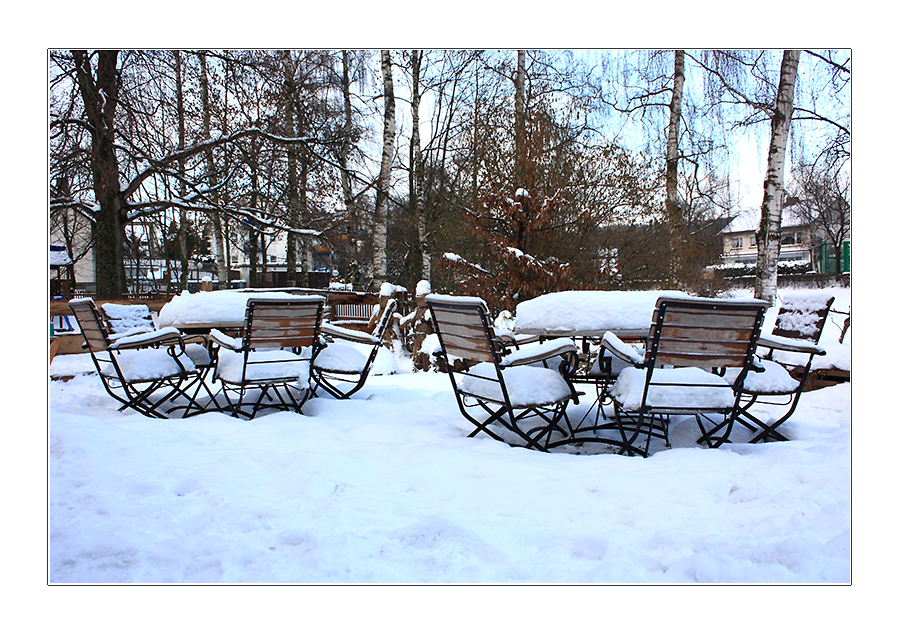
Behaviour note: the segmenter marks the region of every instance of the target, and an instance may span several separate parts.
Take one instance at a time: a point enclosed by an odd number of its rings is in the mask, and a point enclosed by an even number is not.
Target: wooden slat
[[[493,358],[490,352],[469,347],[458,347],[450,343],[445,342],[444,351],[449,355],[465,359],[470,361],[483,362],[492,362]]]
[[[87,304],[76,304],[75,306],[71,306],[78,322],[79,327],[84,335],[90,349],[95,352],[103,351],[107,349],[107,340],[105,334],[99,321],[99,317],[94,308]]]
[[[668,309],[665,314],[665,321],[666,325],[674,324],[717,328],[753,328],[756,320],[756,313],[717,311],[709,311],[701,312],[679,309]]]
[[[742,354],[736,355],[711,355],[700,353],[680,352],[682,353],[659,352],[656,358],[656,365],[670,365],[678,367],[699,367],[703,368],[712,367],[742,367],[747,356]]]
[[[491,347],[487,338],[483,336],[477,338],[462,336],[454,334],[446,334],[442,332],[440,337],[442,342],[445,347],[451,345],[458,349],[484,352],[490,354]]]
[[[749,341],[694,339],[675,338],[677,339],[660,338],[659,353],[695,352],[710,355],[722,354],[727,355],[746,355],[749,351]]]
[[[441,321],[438,326],[442,334],[453,334],[466,337],[486,339],[486,334],[484,328],[481,324],[454,324]]]
[[[753,332],[753,327],[741,328],[695,326],[671,325],[667,323],[663,327],[660,332],[660,339],[680,339],[703,340],[731,340],[748,341],[752,338]]]

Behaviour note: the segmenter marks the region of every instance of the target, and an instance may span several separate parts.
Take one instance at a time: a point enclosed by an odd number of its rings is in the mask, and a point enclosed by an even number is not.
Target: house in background
[[[827,274],[835,273],[835,258],[833,249],[824,236],[819,234],[808,224],[800,222],[786,213],[782,228],[779,264],[808,265],[813,272]],[[759,222],[752,214],[743,214],[733,220],[723,233],[723,264],[728,267],[737,266],[752,267],[756,265],[758,250],[756,238]],[[843,245],[841,267],[843,272],[850,272],[850,243],[846,240]]]

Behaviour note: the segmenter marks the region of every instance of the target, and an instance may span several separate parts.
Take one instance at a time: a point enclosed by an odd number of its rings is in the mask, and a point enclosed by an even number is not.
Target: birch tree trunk
[[[221,215],[217,209],[209,213],[213,228],[213,245],[220,288],[228,288],[230,284],[228,267],[225,256],[224,237]],[[203,135],[204,139],[211,139],[211,108],[210,104],[208,72],[205,51],[198,52],[201,68],[200,77]],[[218,183],[212,151],[208,149],[205,154],[207,177],[209,185],[212,190],[211,197],[213,204],[218,204],[218,194],[215,190]]]
[[[385,103],[383,145],[381,168],[378,178],[374,219],[373,239],[374,243],[373,262],[373,277],[377,287],[387,281],[387,261],[386,252],[388,191],[390,183],[390,175],[395,143],[395,104],[390,55],[389,50],[381,50],[381,64],[384,86],[384,99]]]
[[[684,50],[675,50],[672,95],[670,106],[670,114],[666,150],[666,211],[671,233],[672,265],[673,277],[676,283],[684,283],[684,266],[683,259],[685,254],[682,248],[685,229],[684,224],[683,209],[678,197],[679,134],[684,80]]]
[[[420,85],[420,76],[423,51],[413,50],[411,59],[412,73],[412,100],[411,104],[412,120],[410,163],[410,200],[417,228],[418,238],[418,246],[417,251],[421,258],[418,278],[431,281],[430,249],[428,243],[428,235],[425,214],[424,187],[424,163],[421,150],[419,123]]]
[[[296,135],[294,104],[294,94],[295,90],[294,71],[290,57],[290,50],[283,50],[282,57],[284,78],[283,85],[284,115],[284,128],[287,136],[292,137]],[[297,150],[295,144],[289,144],[287,148],[288,168],[288,227],[295,228],[299,226],[300,207],[298,186]],[[286,286],[291,287],[296,286],[297,251],[297,239],[295,234],[288,232],[287,236],[286,263]]]
[[[518,188],[524,186],[525,172],[525,58],[525,50],[518,50],[517,69],[515,77],[515,119],[514,123],[515,137],[515,181],[514,186]]]
[[[755,282],[755,298],[767,301],[770,305],[774,304],[777,287],[777,266],[780,249],[784,175],[787,142],[792,118],[794,93],[800,54],[799,50],[784,50],[775,108],[771,121],[771,134],[758,237],[757,275]]]

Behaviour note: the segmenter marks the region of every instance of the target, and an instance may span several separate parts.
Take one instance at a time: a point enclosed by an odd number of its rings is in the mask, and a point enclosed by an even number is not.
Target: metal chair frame
[[[311,384],[302,389],[294,384],[298,382],[300,376],[282,376],[271,378],[253,378],[251,374],[254,367],[271,364],[293,362],[311,363],[324,346],[320,336],[325,299],[315,294],[291,299],[248,299],[245,316],[244,337],[238,341],[213,329],[209,337],[218,347],[214,348],[216,359],[213,380],[221,382],[221,392],[227,404],[217,410],[229,412],[234,418],[242,415],[252,420],[262,408],[272,408],[302,413],[302,407],[313,392]],[[233,381],[221,376],[220,365],[223,349],[243,354],[240,380]],[[297,357],[292,359],[270,359],[254,356],[273,350],[289,350]],[[250,390],[259,390],[258,397],[251,403],[246,398]],[[305,348],[311,349],[308,357],[299,357]],[[248,414],[243,407],[251,404],[252,409]],[[234,401],[230,394],[238,394]]]
[[[473,437],[482,432],[496,440],[520,447],[502,436],[490,426],[496,423],[524,442],[524,447],[544,451],[564,443],[573,436],[564,412],[570,400],[577,402],[577,394],[569,379],[577,350],[573,344],[540,346],[516,352],[515,361],[500,339],[495,336],[486,305],[481,299],[470,297],[449,297],[433,295],[426,298],[426,304],[431,311],[434,328],[443,349],[436,354],[444,359],[460,413],[476,427],[467,437]],[[557,401],[524,405],[512,403],[503,370],[542,362],[559,355],[562,363],[560,374],[568,385],[570,393]],[[466,376],[496,384],[499,390],[500,397],[492,397],[466,390],[461,384]],[[481,365],[489,365],[493,371],[475,374],[471,370]],[[551,442],[553,432],[562,434],[562,441]]]
[[[338,369],[326,369],[316,366],[314,362],[311,367],[312,377],[314,382],[313,393],[320,387],[337,399],[347,399],[357,392],[364,386],[368,376],[372,369],[378,352],[383,345],[383,338],[393,319],[398,303],[396,299],[390,299],[386,303],[372,334],[350,330],[325,323],[322,327],[323,334],[329,343],[340,340],[364,344],[371,348],[363,370],[359,372],[353,370],[345,371]],[[348,390],[344,385],[350,385]]]

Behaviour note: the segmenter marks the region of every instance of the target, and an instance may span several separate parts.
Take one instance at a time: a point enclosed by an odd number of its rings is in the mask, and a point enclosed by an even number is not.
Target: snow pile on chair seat
[[[516,407],[526,407],[554,403],[562,400],[571,395],[571,388],[558,372],[545,368],[526,366],[503,368],[502,373],[512,405]],[[495,366],[490,363],[481,363],[472,368],[470,374],[464,376],[460,382],[460,389],[465,393],[495,401],[503,401],[503,394],[499,383],[494,380],[485,380],[496,378]]]
[[[332,371],[342,373],[361,373],[364,369],[368,358],[351,344],[331,343],[318,354],[314,362],[315,366],[319,369],[326,371]]]
[[[208,349],[203,345],[195,343],[185,345],[185,352],[196,366],[203,366],[211,364],[211,358]]]
[[[127,350],[115,355],[115,359],[121,370],[124,378],[128,382],[142,382],[175,376],[183,371],[190,372],[195,370],[195,366],[189,357],[182,355],[178,358],[184,367],[184,371],[168,352],[166,348],[149,348],[138,350]],[[103,364],[102,373],[108,377],[117,377],[115,370],[111,365]]]
[[[658,368],[654,370],[647,398],[647,404],[656,408],[689,408],[710,409],[727,408],[733,405],[735,397],[729,383],[721,377],[696,367],[683,368]],[[640,409],[641,405],[647,370],[633,367],[624,368],[610,391],[610,395],[626,410],[632,411]]]
[[[751,393],[780,394],[792,393],[799,387],[799,381],[791,377],[788,371],[781,365],[774,361],[763,359],[757,359],[755,363],[763,368],[763,372],[748,371],[743,386],[743,390]],[[734,384],[740,372],[740,368],[727,368],[724,377],[730,384]]]
[[[817,347],[824,350],[826,354],[814,356],[811,365],[811,371],[822,370],[830,370],[851,371],[851,345],[846,343],[842,344],[837,342],[820,343]],[[809,356],[805,354],[776,350],[773,354],[773,359],[781,363],[793,366],[805,366]]]
[[[246,372],[246,381],[253,382],[299,380],[302,384],[307,384],[309,380],[309,354],[298,355],[286,350],[250,351]],[[244,353],[220,349],[218,356],[218,364],[217,375],[224,380],[231,383],[241,383],[244,366]]]

